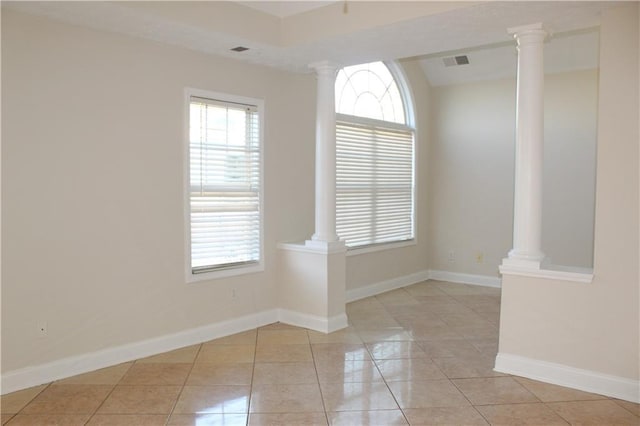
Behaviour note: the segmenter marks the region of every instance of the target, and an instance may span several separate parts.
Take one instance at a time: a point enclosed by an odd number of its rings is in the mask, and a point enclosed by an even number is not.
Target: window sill
[[[201,273],[197,274],[193,274],[190,269],[187,272],[186,279],[187,283],[191,283],[214,280],[224,278],[241,275],[256,273],[265,271],[264,264],[262,262],[248,266],[231,267],[227,269],[222,269],[214,271]]]
[[[370,246],[358,248],[347,249],[347,256],[356,256],[376,252],[401,248],[418,245],[415,239],[405,241],[386,243]]]
[[[346,248],[343,241],[328,242],[307,240],[305,242],[297,243],[278,243],[277,248],[283,250],[313,253],[328,254],[341,253],[345,252]]]
[[[510,275],[548,279],[573,282],[592,283],[594,275],[592,269],[562,266],[548,264],[544,264],[539,268],[524,266],[507,265],[503,260],[503,264],[499,268],[501,275]]]

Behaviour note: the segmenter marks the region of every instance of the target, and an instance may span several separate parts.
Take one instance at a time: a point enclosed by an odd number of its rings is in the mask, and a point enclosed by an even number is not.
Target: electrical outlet
[[[455,261],[455,252],[454,250],[450,250],[448,254],[448,262],[450,263],[454,263]]]
[[[476,263],[480,264],[484,263],[484,256],[483,252],[477,252],[475,257],[476,259]]]
[[[47,322],[43,321],[41,321],[36,324],[36,331],[38,336],[42,338],[42,337],[46,337],[48,333],[48,329]]]
[[[233,288],[231,292],[231,298],[234,299],[237,297],[237,293],[235,288]]]

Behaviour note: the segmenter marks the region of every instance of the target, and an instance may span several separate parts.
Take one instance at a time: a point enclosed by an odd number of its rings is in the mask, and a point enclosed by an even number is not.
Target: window
[[[247,268],[260,269],[262,265],[261,152],[261,138],[260,101],[192,90],[188,90],[188,216],[189,254],[188,277],[189,281],[247,272]]]
[[[345,241],[348,248],[360,248],[386,243],[410,241],[414,239],[414,129],[408,125],[407,109],[396,79],[384,63],[377,62],[343,68],[337,75],[335,88],[336,94],[336,226],[338,234]]]

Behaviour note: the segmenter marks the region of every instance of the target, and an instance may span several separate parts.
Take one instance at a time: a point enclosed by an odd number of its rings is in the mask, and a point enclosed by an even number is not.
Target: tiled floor
[[[501,425],[516,424],[539,425],[640,425],[640,405],[493,372],[492,368],[497,349],[497,330],[500,296],[496,289],[433,281],[429,281],[348,304],[351,327],[328,335],[280,324],[275,324],[239,334],[59,381],[2,397],[2,424],[17,425],[262,425]]]

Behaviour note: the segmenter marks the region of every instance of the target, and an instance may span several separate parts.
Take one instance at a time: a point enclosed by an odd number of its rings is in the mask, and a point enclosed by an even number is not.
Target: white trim
[[[526,32],[534,30],[544,30],[543,25],[540,21],[539,23],[530,24],[507,28],[507,33],[513,35],[514,35],[518,33]]]
[[[364,246],[349,248],[347,248],[347,252],[346,254],[348,257],[361,255],[369,253],[377,252],[413,246],[417,245],[417,238],[413,238],[405,241],[391,242],[371,245],[369,246]]]
[[[566,281],[589,283],[593,281],[594,273],[590,270],[549,265],[544,265],[544,269],[527,267],[525,266],[514,266],[506,264],[507,258],[499,268],[500,273],[503,275],[510,275]]]
[[[343,253],[347,250],[342,240],[332,242],[308,240],[301,243],[277,243],[277,249],[300,252],[318,254],[326,254]]]
[[[285,309],[278,309],[278,315],[279,321],[288,324],[313,330],[325,333],[329,333],[348,327],[348,319],[346,314],[341,314],[327,318],[319,316],[311,315]]]
[[[256,263],[248,265],[236,266],[221,269],[209,272],[205,272],[196,274],[191,273],[191,269],[189,266],[189,275],[186,280],[189,284],[203,281],[207,281],[241,275],[263,272],[265,270],[264,263],[261,261]]]
[[[510,354],[497,353],[494,371],[516,375],[557,385],[567,387],[633,402],[640,403],[640,381],[572,367],[560,364],[543,361]]]
[[[411,87],[403,66],[402,67],[398,61],[385,61],[383,62],[391,74],[398,87],[405,111],[405,121],[406,125],[414,129],[417,127],[416,120],[414,96],[411,90]]]
[[[431,279],[445,281],[489,287],[501,288],[501,278],[482,275],[477,275],[436,270],[424,270],[416,273],[384,281],[379,282],[346,291],[346,299],[347,303],[373,296],[392,290],[404,287]]]
[[[381,127],[399,131],[414,132],[414,127],[406,124],[390,121],[361,116],[347,114],[336,112],[336,121],[348,123],[357,126],[369,128],[377,128]]]
[[[416,273],[364,286],[349,290],[346,293],[346,299],[347,303],[362,299],[368,297],[377,295],[385,292],[421,282],[429,279],[429,271],[425,270]]]
[[[478,275],[446,271],[436,270],[429,270],[429,278],[436,280],[475,285],[490,287],[501,288],[501,278],[497,277],[482,275]]]
[[[273,323],[278,321],[280,316],[278,310],[273,309],[217,323],[154,338],[110,348],[90,353],[65,358],[47,363],[15,370],[2,374],[0,388],[3,395],[12,392],[107,367],[161,353],[223,337]]]

